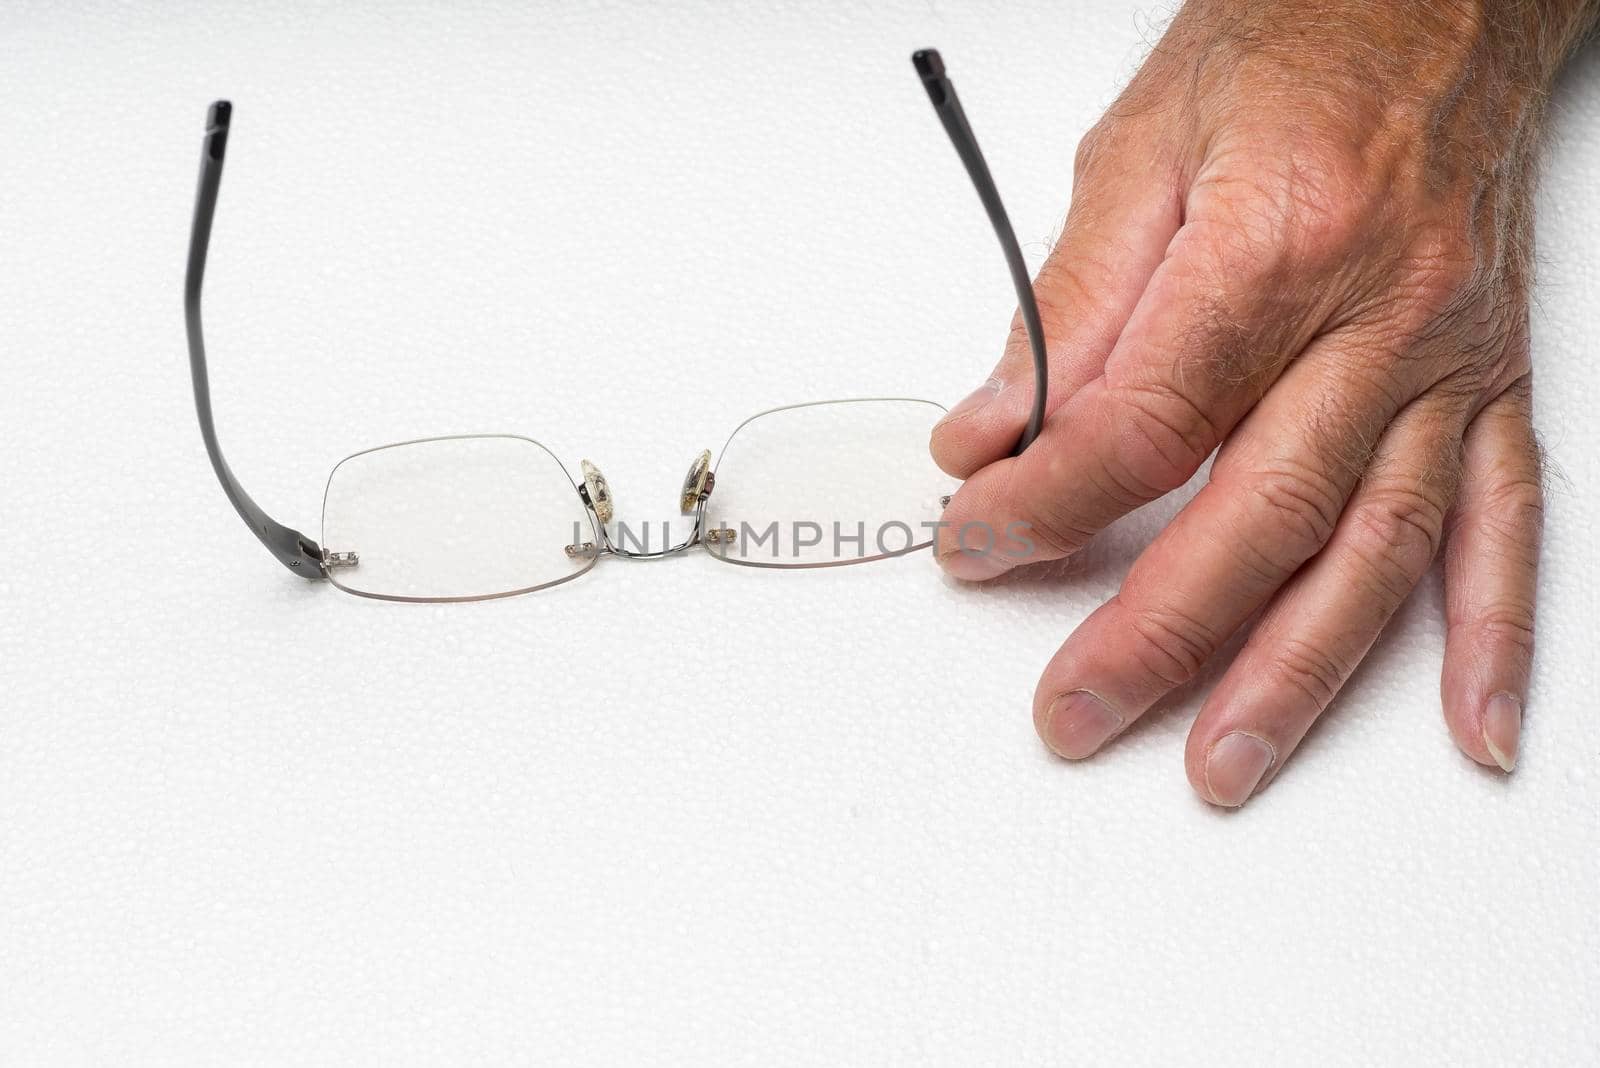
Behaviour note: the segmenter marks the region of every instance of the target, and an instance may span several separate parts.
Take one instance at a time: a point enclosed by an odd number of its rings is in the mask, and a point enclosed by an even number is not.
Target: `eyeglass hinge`
[[[359,563],[359,554],[353,551],[339,552],[324,550],[322,556],[322,563],[325,568],[348,567],[356,567]]]

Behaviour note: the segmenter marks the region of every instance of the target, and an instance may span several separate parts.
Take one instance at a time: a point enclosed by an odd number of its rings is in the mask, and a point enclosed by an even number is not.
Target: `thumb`
[[[1074,196],[1061,237],[1035,279],[1034,288],[1044,328],[1050,375],[1046,408],[1047,415],[1102,372],[1104,363],[1181,222],[1181,206],[1171,180],[1150,166],[1148,181],[1130,181],[1116,154],[1101,148],[1105,137],[1092,131],[1079,146]],[[1004,352],[992,375],[970,395],[955,405],[934,429],[930,449],[936,463],[949,474],[962,479],[1012,452],[1026,424],[1034,391],[1033,363],[1020,313],[1014,316]]]

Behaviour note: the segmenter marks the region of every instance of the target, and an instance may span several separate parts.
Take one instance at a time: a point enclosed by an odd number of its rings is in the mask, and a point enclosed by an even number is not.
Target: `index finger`
[[[1100,374],[1051,415],[1038,441],[1020,457],[999,461],[975,473],[950,501],[936,545],[939,562],[955,577],[972,580],[990,579],[1024,562],[1054,559],[1071,554],[1114,519],[1184,484],[1271,385],[1291,357],[1306,345],[1326,318],[1326,311],[1297,301],[1287,280],[1297,272],[1289,257],[1253,253],[1234,235],[1191,224],[1175,239],[1169,256],[1156,271]],[[1004,532],[1018,529],[1027,526],[1029,538],[988,538],[975,545],[971,531]]]

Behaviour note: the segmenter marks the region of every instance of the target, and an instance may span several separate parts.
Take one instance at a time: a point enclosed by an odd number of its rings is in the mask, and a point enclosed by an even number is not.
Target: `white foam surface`
[[[1537,668],[1520,770],[1507,781],[1456,753],[1438,713],[1441,587],[1430,577],[1268,794],[1233,816],[1199,803],[1182,774],[1182,747],[1198,691],[1081,766],[1051,760],[1028,719],[1037,672],[1072,627],[1106,597],[1173,505],[1132,516],[1056,580],[965,589],[941,580],[927,556],[797,575],[718,566],[705,558],[601,566],[574,584],[505,602],[430,608],[365,602],[291,578],[248,536],[214,484],[193,418],[180,307],[184,257],[204,106],[219,95],[236,104],[205,308],[218,422],[234,470],[270,512],[314,532],[323,479],[340,456],[389,440],[482,430],[523,434],[603,466],[622,509],[669,515],[687,463],[755,410],[822,397],[914,395],[952,403],[989,373],[1013,305],[991,234],[906,59],[914,46],[941,46],[1035,267],[1063,217],[1075,144],[1141,56],[1160,12],[1112,1],[978,4],[886,3],[350,5],[233,12],[13,2],[0,19],[0,422],[0,1047],[7,1062],[1049,1063],[1066,1059],[1248,1063],[1302,1059],[1579,1063],[1600,1049],[1600,731],[1595,620],[1600,60],[1586,59],[1563,83],[1541,203],[1537,421],[1562,478],[1552,487]]]

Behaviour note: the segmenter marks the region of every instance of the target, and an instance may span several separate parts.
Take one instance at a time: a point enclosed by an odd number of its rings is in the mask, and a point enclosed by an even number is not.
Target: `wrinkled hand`
[[[1189,736],[1185,767],[1196,792],[1216,805],[1240,805],[1275,775],[1447,542],[1444,715],[1457,745],[1473,760],[1510,771],[1516,759],[1531,658],[1542,501],[1538,450],[1531,427],[1528,309],[1532,184],[1539,124],[1549,81],[1594,15],[1594,0],[1457,0],[1376,4],[1354,0],[1189,0],[1125,93],[1080,145],[1065,232],[1036,279],[1051,365],[1049,417],[1039,441],[1019,458],[1008,458],[1026,417],[1032,373],[1019,323],[992,378],[938,425],[931,446],[939,465],[966,482],[949,506],[937,548],[942,566],[960,579],[987,580],[1023,562],[1004,540],[988,552],[963,551],[962,527],[1031,524],[1032,560],[1066,557],[1118,516],[1183,485],[1215,450],[1209,482],[1135,562],[1117,595],[1079,626],[1046,668],[1033,703],[1037,730],[1055,753],[1074,760],[1094,753],[1195,672],[1239,627],[1256,618],[1246,645],[1207,698]]]

